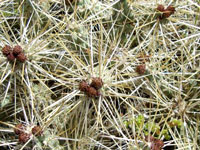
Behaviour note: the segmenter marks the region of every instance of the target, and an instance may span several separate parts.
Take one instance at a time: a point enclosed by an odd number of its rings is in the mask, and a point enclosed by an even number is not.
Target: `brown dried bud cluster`
[[[138,65],[136,68],[136,72],[141,75],[143,75],[146,71],[146,65],[144,64],[140,64],[142,65]]]
[[[97,90],[93,87],[90,86],[86,92],[86,95],[89,97],[97,97],[101,94],[97,91],[99,90]]]
[[[8,56],[12,51],[12,49],[9,45],[5,45],[2,49],[2,52],[4,56]]]
[[[95,78],[93,78],[91,83],[90,85],[85,81],[81,81],[79,85],[79,87],[80,91],[84,92],[88,97],[96,97],[100,96],[100,92],[98,90],[103,86],[103,82],[101,78],[97,77]]]
[[[157,8],[158,11],[163,12],[165,9],[163,5],[158,5]]]
[[[9,55],[7,55],[8,62],[9,61],[11,62],[15,60],[15,57],[11,51]]]
[[[30,138],[32,134],[36,136],[41,136],[43,132],[41,127],[39,126],[34,126],[31,131],[30,133],[30,130],[27,134],[26,129],[26,127],[22,124],[17,124],[14,129],[14,133],[18,135],[19,142],[22,143],[26,143]]]
[[[169,6],[165,9],[163,5],[158,5],[157,8],[157,10],[163,13],[159,18],[162,19],[167,18],[173,14],[174,14],[175,10],[175,7],[171,6],[172,5]]]
[[[19,53],[21,54],[18,54],[16,58],[17,58],[17,60],[23,63],[25,62],[27,58],[26,57],[24,53]]]
[[[91,82],[90,86],[95,88],[96,90],[100,89],[103,85],[103,82],[101,78],[97,77],[92,79],[92,84]]]
[[[41,136],[43,132],[41,127],[39,126],[34,126],[32,129],[32,134],[36,136]]]
[[[14,129],[15,134],[20,135],[18,134],[23,133],[23,131],[25,128],[23,124],[17,124]]]
[[[13,48],[13,52],[14,56],[16,56],[20,54],[21,52],[22,54],[22,50],[21,46],[17,45]]]
[[[85,81],[81,81],[79,85],[79,90],[83,92],[86,92],[88,90],[89,86],[89,84]]]
[[[30,138],[31,134],[25,133],[24,132],[20,134],[18,138],[19,138],[19,142],[22,143],[26,143]]]
[[[161,140],[157,139],[152,136],[146,136],[145,138],[145,142],[146,141],[151,143],[151,145],[150,149],[153,150],[161,150],[164,145],[164,142]]]
[[[12,47],[11,47],[7,45],[3,47],[2,50],[3,55],[7,57],[8,61],[12,62],[13,60],[14,62],[15,58],[19,61],[23,63],[25,62],[27,58],[26,58],[25,54],[24,54],[22,49],[21,46],[17,45],[12,49]]]

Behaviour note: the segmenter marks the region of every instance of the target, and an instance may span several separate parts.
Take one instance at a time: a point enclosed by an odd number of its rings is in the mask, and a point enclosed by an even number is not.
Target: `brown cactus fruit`
[[[11,51],[7,56],[8,61],[12,61],[11,62],[15,60],[15,57]]]
[[[158,5],[157,8],[158,11],[163,12],[165,10],[163,5]]]
[[[89,97],[98,97],[100,95],[98,91],[93,87],[89,87],[86,92],[86,95]]]
[[[143,75],[145,73],[146,69],[146,68],[145,64],[141,64],[143,65],[138,65],[136,68],[136,72],[141,75]]]
[[[3,55],[7,56],[12,52],[12,48],[8,45],[5,45],[2,49],[2,51]]]
[[[19,142],[22,143],[26,143],[30,138],[30,134],[24,133],[20,133],[18,139],[19,137]]]
[[[103,82],[101,78],[97,77],[96,77],[92,79],[92,84],[91,82],[90,86],[95,88],[96,90],[100,89],[103,85]]]
[[[22,54],[22,50],[21,46],[17,45],[13,48],[13,54],[15,57],[19,55],[21,52]]]
[[[85,81],[81,81],[79,85],[79,90],[83,92],[86,92],[89,87],[88,83]]]
[[[16,58],[18,58],[16,59],[23,63],[25,62],[27,58],[26,57],[24,53],[19,53],[21,54],[18,54]]]
[[[15,134],[19,135],[19,134],[23,133],[24,128],[25,128],[23,124],[19,123],[21,124],[17,124],[14,129]]]
[[[34,126],[32,129],[32,134],[36,136],[41,136],[43,131],[42,132],[42,128],[39,126]]]

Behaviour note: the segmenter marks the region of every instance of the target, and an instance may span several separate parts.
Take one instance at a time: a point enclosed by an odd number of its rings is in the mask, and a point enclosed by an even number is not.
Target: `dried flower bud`
[[[164,145],[164,142],[158,139],[154,139],[154,140],[151,144],[151,150],[161,150]]]
[[[89,87],[88,83],[85,81],[81,81],[79,85],[79,87],[80,91],[85,92],[86,92]]]
[[[12,48],[8,45],[5,45],[2,49],[2,51],[3,55],[7,56],[12,52]]]
[[[158,11],[163,12],[165,10],[163,5],[158,5],[157,8]]]
[[[101,78],[97,77],[92,79],[92,84],[91,82],[90,86],[95,88],[96,90],[100,89],[103,85],[103,82]]]
[[[13,48],[13,54],[15,57],[21,53],[22,53],[22,49],[21,46],[17,45]]]
[[[24,128],[25,128],[23,124],[19,123],[21,124],[17,124],[14,129],[15,134],[19,135],[19,134],[23,133]]]
[[[23,63],[25,62],[27,58],[26,57],[24,53],[19,53],[21,54],[17,55],[17,60],[18,60]]]
[[[11,62],[15,60],[15,57],[11,51],[7,56],[8,61],[12,61]]]
[[[167,10],[165,10],[163,14],[163,18],[168,18],[171,14],[171,12]]]
[[[148,142],[153,142],[155,138],[154,137],[150,135],[151,136],[145,136],[145,141]]]
[[[151,143],[151,145],[150,149],[153,150],[161,150],[164,145],[164,142],[161,140],[157,139],[152,136],[146,136],[145,138],[145,142],[146,141]]]
[[[136,72],[141,75],[143,75],[145,73],[146,69],[146,68],[145,64],[141,65],[138,65],[136,68]]]
[[[30,134],[24,133],[20,133],[18,139],[19,137],[19,142],[22,143],[26,143],[30,138]]]
[[[170,16],[175,12],[175,8],[172,6],[168,6],[167,9],[164,10],[163,16],[164,18],[168,18]]]
[[[174,7],[170,5],[171,6],[169,6],[165,9],[171,12],[172,15],[175,11],[175,7]]]
[[[41,136],[43,131],[42,132],[42,128],[39,126],[34,126],[32,129],[32,134],[37,136]]]
[[[93,87],[89,87],[86,92],[87,96],[90,97],[98,97],[100,95],[98,91]]]

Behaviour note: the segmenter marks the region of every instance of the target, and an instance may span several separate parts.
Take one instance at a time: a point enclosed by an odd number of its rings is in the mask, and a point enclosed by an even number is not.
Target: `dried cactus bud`
[[[153,136],[149,135],[147,136],[145,136],[145,141],[148,142],[153,142],[155,138]]]
[[[154,139],[154,140],[151,144],[151,149],[154,150],[161,150],[164,145],[164,142],[158,139]]]
[[[22,53],[22,49],[21,46],[17,45],[13,48],[13,54],[15,57],[21,53]]]
[[[23,63],[25,62],[27,58],[26,57],[24,53],[21,53],[17,55],[17,60],[18,60]]]
[[[11,62],[15,60],[15,57],[11,51],[8,56],[7,54],[7,57],[8,61],[12,61]]]
[[[171,14],[171,12],[167,10],[166,9],[163,13],[163,18],[168,18]]]
[[[19,138],[18,136],[19,139],[20,144],[21,143],[25,143],[29,140],[31,135],[26,133],[23,133],[19,134]]]
[[[100,89],[103,85],[103,82],[101,78],[97,77],[92,79],[92,84],[91,82],[90,86],[95,88],[96,90]]]
[[[166,18],[167,18],[172,15],[175,11],[175,8],[172,6],[168,6],[167,9],[166,8],[163,14],[163,17]]]
[[[8,45],[5,45],[2,49],[2,51],[3,55],[7,56],[12,52],[12,48]]]
[[[83,92],[86,92],[89,87],[88,83],[85,81],[81,81],[79,85],[79,90]]]
[[[157,8],[158,11],[163,12],[165,10],[163,5],[158,5]]]
[[[23,124],[19,123],[21,124],[17,124],[14,129],[15,134],[19,135],[19,134],[23,133],[24,128],[25,128]]]
[[[145,64],[141,65],[138,65],[136,68],[136,72],[141,75],[143,75],[145,73],[146,69],[146,68]]]
[[[172,15],[175,11],[175,7],[174,7],[170,5],[171,6],[169,6],[165,9],[171,12]]]
[[[34,126],[32,129],[32,134],[36,136],[41,136],[43,131],[42,132],[42,128],[39,126]]]
[[[97,97],[101,94],[93,87],[89,87],[86,92],[86,95],[89,97]]]
[[[164,145],[164,142],[161,140],[157,139],[150,135],[151,136],[147,136],[145,137],[145,141],[152,143],[151,144],[150,149],[153,150],[161,150]]]

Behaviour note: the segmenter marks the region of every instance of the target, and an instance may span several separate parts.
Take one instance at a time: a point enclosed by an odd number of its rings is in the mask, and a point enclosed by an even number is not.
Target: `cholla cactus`
[[[1,12],[0,45],[3,50],[0,54],[0,125],[1,133],[0,138],[2,149],[39,149],[43,150],[56,149],[83,149],[87,150],[94,149],[132,149],[151,150],[172,149],[200,149],[199,132],[199,71],[199,49],[200,45],[199,36],[199,6],[197,1],[176,1],[116,0],[55,0],[13,1],[5,0],[0,3]],[[22,124],[13,129],[18,122]],[[17,49],[13,49],[16,45],[20,45]]]

